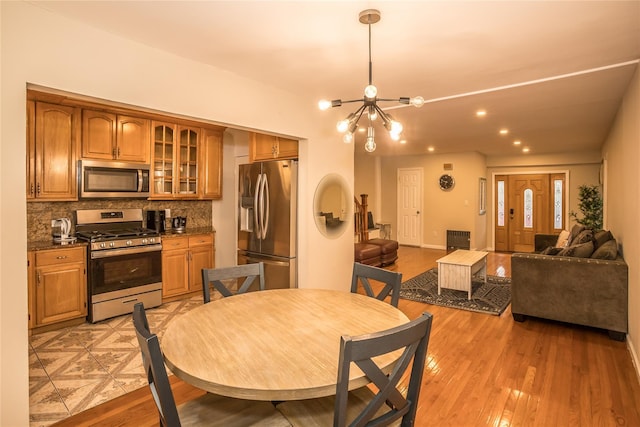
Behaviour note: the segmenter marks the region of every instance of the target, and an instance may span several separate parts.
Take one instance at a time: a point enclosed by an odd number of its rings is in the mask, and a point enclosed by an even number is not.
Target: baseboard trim
[[[638,355],[635,351],[635,345],[633,345],[633,343],[631,339],[630,334],[627,334],[626,338],[627,344],[636,373],[638,380],[640,384],[640,360],[638,359]]]

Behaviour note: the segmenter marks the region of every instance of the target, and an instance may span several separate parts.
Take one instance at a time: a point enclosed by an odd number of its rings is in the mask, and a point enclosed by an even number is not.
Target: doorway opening
[[[535,248],[534,243],[534,234],[557,234],[566,227],[568,201],[566,172],[556,172],[554,173],[519,174],[502,174],[494,176],[494,247],[496,251],[513,252],[533,252]]]

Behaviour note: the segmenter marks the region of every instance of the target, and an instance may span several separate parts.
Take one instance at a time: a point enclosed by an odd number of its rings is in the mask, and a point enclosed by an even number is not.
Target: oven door
[[[89,263],[89,289],[90,295],[95,295],[132,288],[140,286],[162,282],[161,245],[148,247],[119,249],[100,251],[92,251]]]

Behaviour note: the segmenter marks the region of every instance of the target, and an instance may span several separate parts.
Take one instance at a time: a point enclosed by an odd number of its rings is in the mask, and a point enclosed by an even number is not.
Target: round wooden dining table
[[[278,289],[241,294],[210,302],[175,318],[169,323],[160,341],[167,366],[180,379],[197,387],[213,393],[231,397],[256,400],[295,400],[335,395],[339,357],[340,337],[346,335],[355,336],[384,330],[409,322],[406,315],[388,303],[360,294],[341,291],[314,289]],[[356,389],[370,382],[357,367],[352,366],[349,388]],[[374,358],[378,365],[390,371],[400,354],[401,350]]]

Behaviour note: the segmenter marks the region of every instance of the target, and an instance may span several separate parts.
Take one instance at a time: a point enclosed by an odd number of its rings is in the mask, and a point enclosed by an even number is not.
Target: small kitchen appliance
[[[138,302],[143,302],[146,308],[159,306],[162,302],[162,252],[161,236],[156,230],[143,227],[143,216],[142,209],[113,209],[109,210],[76,210],[76,234],[78,238],[89,243],[87,252],[88,320],[94,322],[116,316],[133,312],[133,306]]]
[[[164,210],[147,210],[146,213],[146,220],[147,228],[154,230],[159,233],[165,232],[165,220],[166,218]]]
[[[53,219],[51,225],[52,223],[52,235],[54,242],[61,243],[65,243],[74,242],[77,238],[70,236],[71,230],[71,220],[68,218],[62,217],[64,218]]]
[[[172,228],[174,232],[179,232],[177,233],[183,232],[185,231],[187,218],[181,216],[177,216],[172,218]]]

